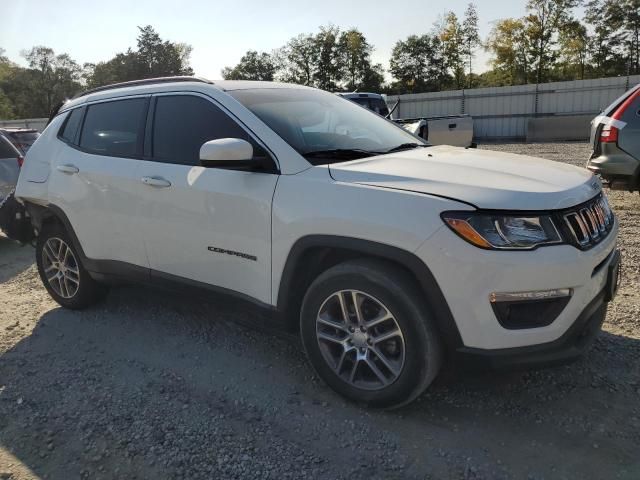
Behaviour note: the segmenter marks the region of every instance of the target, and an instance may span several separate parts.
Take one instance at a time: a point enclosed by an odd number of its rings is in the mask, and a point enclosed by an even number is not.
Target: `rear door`
[[[139,172],[143,146],[144,126],[150,96],[139,96],[93,103],[70,112],[58,134],[58,139],[65,144],[53,157],[49,183],[49,201],[61,208],[67,216],[88,258],[98,260],[110,260],[148,268],[140,224],[140,195],[142,187]],[[119,265],[112,262],[102,264],[115,267]]]
[[[278,177],[275,168],[265,171],[245,171],[200,167],[199,150],[206,141],[222,138],[243,138],[254,145],[254,154],[264,155],[269,162],[273,162],[256,138],[251,134],[219,104],[207,96],[195,93],[169,93],[154,96],[150,110],[145,148],[148,159],[141,163],[140,177],[154,180],[144,186],[143,219],[144,237],[152,276],[188,279],[241,293],[266,303],[271,301],[271,205]]]

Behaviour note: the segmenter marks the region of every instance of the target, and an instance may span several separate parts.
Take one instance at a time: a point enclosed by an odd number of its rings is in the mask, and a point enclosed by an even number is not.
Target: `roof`
[[[61,106],[57,114],[79,105],[92,101],[139,94],[150,94],[164,91],[168,88],[175,87],[180,90],[187,90],[191,88],[201,89],[211,87],[223,91],[258,89],[311,88],[306,86],[278,82],[233,80],[225,80],[211,81],[203,78],[183,76],[179,77],[163,77],[118,83],[97,88],[81,93]]]
[[[307,88],[313,88],[307,86],[296,84],[278,82],[266,81],[235,80],[220,80],[212,82],[214,85],[224,91],[244,90],[253,89],[275,89],[298,88],[306,89]]]

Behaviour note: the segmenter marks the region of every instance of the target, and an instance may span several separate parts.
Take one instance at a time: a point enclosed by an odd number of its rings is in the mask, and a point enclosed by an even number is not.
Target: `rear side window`
[[[76,134],[78,130],[82,116],[83,108],[78,108],[71,111],[69,115],[64,124],[60,133],[60,138],[68,142],[73,144],[76,138]]]
[[[239,138],[249,141],[254,147],[254,152],[259,148],[256,144],[244,130],[223,111],[210,102],[200,97],[184,95],[158,97],[155,109],[153,128],[152,157],[156,160],[171,163],[190,165],[199,165],[199,153],[201,147],[206,141],[223,138]]]
[[[20,156],[9,140],[0,135],[0,158],[4,159],[7,158],[16,158]]]
[[[147,101],[146,97],[133,99],[113,101],[91,105],[88,107],[80,139],[80,147],[92,153],[111,156],[122,156],[129,157],[142,155],[142,142]]]

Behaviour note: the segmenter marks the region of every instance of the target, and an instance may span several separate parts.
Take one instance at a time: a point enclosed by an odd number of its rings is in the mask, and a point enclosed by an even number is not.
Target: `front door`
[[[258,142],[243,128],[209,98],[195,93],[156,95],[152,101],[146,146],[148,159],[141,162],[140,176],[145,180],[143,226],[144,238],[152,275],[179,277],[231,290],[268,303],[271,295],[271,206],[278,175],[273,173],[200,167],[199,150],[206,141],[222,138],[242,138],[253,144],[255,150],[260,149]]]

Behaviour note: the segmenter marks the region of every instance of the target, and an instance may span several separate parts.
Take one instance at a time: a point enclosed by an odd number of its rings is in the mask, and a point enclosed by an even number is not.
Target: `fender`
[[[284,267],[278,292],[277,305],[277,311],[286,312],[290,306],[289,292],[295,287],[295,273],[306,252],[315,248],[332,248],[350,251],[357,255],[380,258],[400,265],[413,274],[416,279],[434,318],[440,335],[446,346],[448,351],[454,351],[463,345],[462,339],[448,305],[436,280],[430,270],[421,259],[412,253],[397,247],[368,240],[348,237],[328,235],[311,235],[299,238],[292,247]]]

